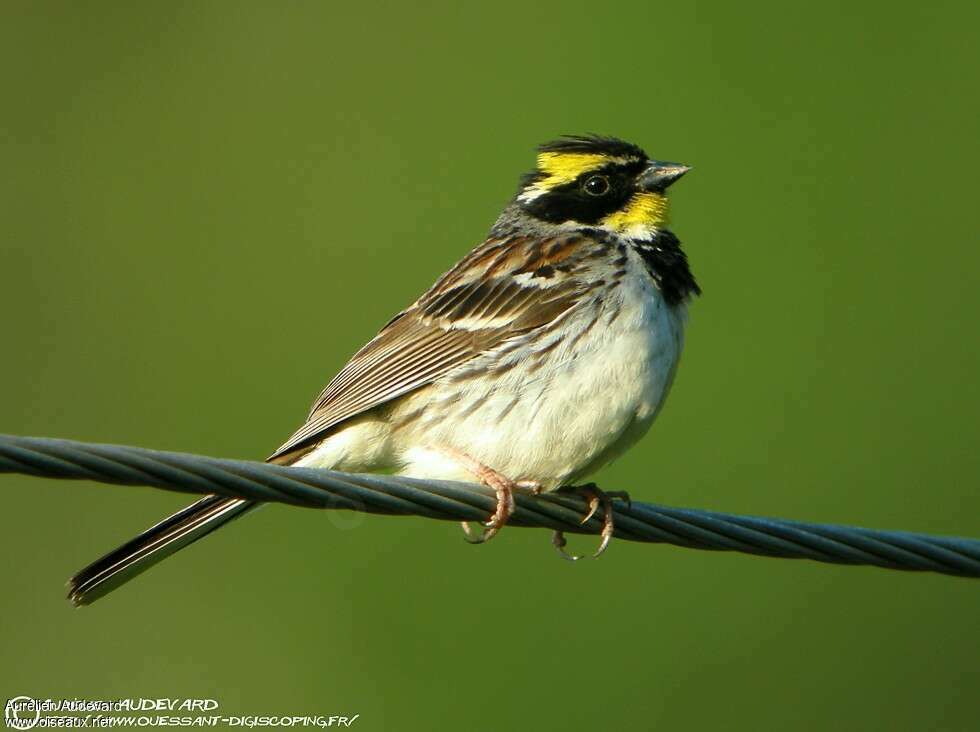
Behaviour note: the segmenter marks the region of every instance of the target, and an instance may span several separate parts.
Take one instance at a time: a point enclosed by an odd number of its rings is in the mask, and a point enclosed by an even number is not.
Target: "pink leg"
[[[495,511],[484,525],[484,531],[475,537],[467,521],[461,522],[467,540],[471,543],[483,543],[494,537],[505,524],[515,510],[514,493],[515,488],[529,488],[536,491],[540,489],[539,484],[529,481],[514,481],[465,454],[451,448],[440,448],[443,453],[449,456],[460,464],[483,484],[494,489],[497,503]]]

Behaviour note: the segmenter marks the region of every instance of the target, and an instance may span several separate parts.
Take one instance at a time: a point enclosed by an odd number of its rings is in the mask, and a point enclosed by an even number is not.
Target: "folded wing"
[[[268,459],[283,462],[291,454],[326,437],[331,429],[346,420],[427,385],[453,369],[515,337],[548,325],[573,308],[590,287],[579,275],[579,265],[597,243],[579,234],[544,239],[520,238],[487,241],[450,270],[420,299],[389,322],[373,340],[363,347],[331,381],[315,401],[305,424]]]

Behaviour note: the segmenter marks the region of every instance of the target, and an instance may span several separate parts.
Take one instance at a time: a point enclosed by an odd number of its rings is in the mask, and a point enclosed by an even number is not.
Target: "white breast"
[[[499,375],[492,373],[500,356],[482,358],[404,401],[390,417],[394,420],[422,409],[420,417],[393,431],[387,452],[399,474],[469,480],[473,478],[438,449],[443,445],[464,453],[512,479],[540,482],[547,490],[578,480],[620,454],[649,429],[670,387],[682,347],[683,309],[668,307],[637,258],[623,282],[597,308],[578,308],[563,326],[562,342],[539,361],[525,354],[518,364]]]
[[[353,471],[389,470],[409,476],[471,481],[474,477],[444,452],[444,447],[462,453],[516,481],[534,481],[547,490],[576,482],[627,449],[647,431],[662,405],[672,381],[682,349],[684,306],[668,306],[637,255],[629,250],[628,272],[617,287],[606,291],[601,299],[579,304],[550,335],[532,334],[526,343],[512,343],[473,360],[431,384],[385,407],[348,421],[297,464]]]

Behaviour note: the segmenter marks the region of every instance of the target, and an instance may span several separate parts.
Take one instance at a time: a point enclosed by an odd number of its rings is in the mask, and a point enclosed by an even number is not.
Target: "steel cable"
[[[257,462],[56,439],[0,435],[0,473],[18,473],[41,477],[86,480],[115,484],[148,486],[190,494],[216,494],[323,509],[343,509],[390,515],[413,515],[444,520],[484,520],[496,505],[492,490],[480,485],[379,475],[351,474],[328,470],[286,467]],[[630,506],[618,501],[615,505],[615,536],[620,539],[671,544],[696,549],[733,551],[773,557],[810,559],[821,562],[868,565],[901,570],[924,571],[980,578],[980,540],[757,517],[633,502]],[[533,495],[523,492],[516,498],[517,508],[507,525],[556,529],[572,533],[598,534],[602,526],[599,517],[580,525],[586,504],[580,497],[558,494]]]

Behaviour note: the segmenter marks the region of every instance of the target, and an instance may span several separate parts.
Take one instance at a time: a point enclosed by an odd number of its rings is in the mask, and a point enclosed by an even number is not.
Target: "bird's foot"
[[[601,506],[603,510],[603,514],[600,545],[591,558],[597,558],[606,550],[614,532],[614,527],[612,499],[621,499],[629,506],[631,502],[629,494],[625,491],[603,492],[595,483],[579,486],[571,486],[559,489],[562,492],[580,496],[588,500],[588,511],[580,523],[585,524],[593,517]],[[556,530],[553,535],[552,540],[553,545],[562,557],[570,561],[578,561],[583,556],[570,554],[564,550],[567,543],[562,530]]]
[[[462,527],[467,541],[474,544],[484,543],[494,537],[506,523],[516,508],[514,497],[515,490],[519,488],[529,489],[536,493],[541,489],[540,484],[532,481],[513,481],[495,470],[459,451],[443,448],[444,453],[452,457],[483,484],[494,489],[496,496],[496,509],[484,524],[481,532],[477,535],[466,521],[461,522]]]

